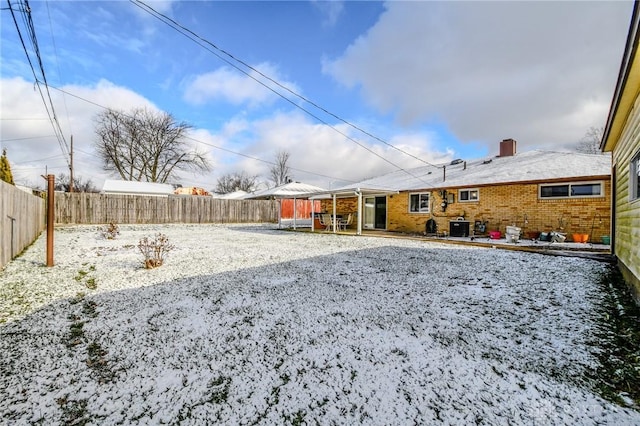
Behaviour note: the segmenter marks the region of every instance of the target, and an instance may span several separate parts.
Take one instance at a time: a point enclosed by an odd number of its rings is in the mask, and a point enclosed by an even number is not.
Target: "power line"
[[[437,167],[393,145],[328,111],[324,108],[288,88],[221,48],[187,28],[171,18],[157,11],[147,4],[140,0],[129,0],[135,5],[144,11],[150,14],[213,54],[224,62],[236,69],[275,94],[320,122],[326,125],[344,137],[391,165],[417,179],[423,181],[420,177],[413,174],[409,171],[372,150],[319,117],[296,103],[260,80],[234,63],[228,60],[204,45],[210,46],[217,51],[254,72],[300,99],[357,130],[409,156],[433,167]]]
[[[21,162],[15,162],[12,164],[17,165],[24,164],[42,161],[48,160],[55,159],[63,158],[64,156],[62,154],[58,154],[58,155],[47,157],[39,159],[35,159]]]
[[[43,118],[6,118],[2,117],[4,118],[0,118],[0,120],[5,121],[28,121],[49,120],[49,118],[41,117]]]
[[[48,117],[53,127],[54,132],[68,164],[69,164],[69,150],[55,112],[55,108],[49,91],[43,64],[40,53],[37,39],[29,5],[27,0],[18,0],[17,5],[19,6],[17,10],[22,13],[22,20],[32,46],[32,49],[36,57],[38,66],[43,80],[48,100],[48,104],[42,89],[40,79],[36,70],[21,30],[16,17],[14,8],[12,6],[11,0],[6,0],[23,49],[27,58],[27,60],[35,79],[35,84],[37,87]]]
[[[45,1],[45,5],[46,4],[49,26],[54,54],[58,76],[60,83],[62,80],[62,75],[61,77],[60,67],[57,50],[57,46],[55,41],[53,27],[49,5],[49,1],[47,0]],[[71,135],[73,132],[71,126],[71,122],[65,96],[63,95],[63,103],[67,118],[69,128]]]
[[[315,103],[285,87],[281,84],[223,50],[162,14],[157,12],[143,2],[139,1],[151,14],[224,61],[280,97],[362,148],[396,168],[417,179],[422,181],[422,179],[409,171],[379,154],[310,111],[300,106],[284,95],[210,49],[193,37],[197,38],[266,79],[295,96],[357,130],[401,152],[425,163],[430,164],[394,146],[354,125],[321,107]],[[57,117],[49,89],[49,87],[54,87],[48,84],[45,73],[36,36],[28,0],[18,0],[18,4],[21,8],[23,21],[30,39],[40,72],[42,76],[42,82],[39,78],[23,37],[12,7],[11,0],[7,0],[21,43],[26,55],[48,116],[52,124],[62,151],[69,166],[69,149]],[[207,143],[193,138],[188,138],[199,143],[224,151],[269,164],[274,165],[273,162],[250,156]],[[294,168],[291,169],[327,178],[335,178],[335,177]],[[42,85],[44,85],[49,103],[45,100],[45,96],[42,90]],[[145,10],[142,6],[134,2],[135,5]],[[106,109],[107,108],[89,101],[94,104]],[[186,32],[193,34],[192,38]],[[350,180],[340,179],[346,182]],[[60,90],[63,94],[67,92]]]
[[[335,114],[308,98],[296,92],[242,60],[192,31],[171,18],[154,9],[140,0],[130,0],[132,3],[153,15],[158,19],[165,23],[203,47],[200,43],[183,33],[183,31],[187,32],[195,37],[199,40],[209,45],[218,51],[244,66],[298,98],[336,119],[370,137],[400,152],[426,164],[436,167],[438,167],[410,153],[403,150],[375,135]],[[249,74],[230,63],[225,61],[257,82],[262,83]],[[282,95],[274,91],[275,93],[284,98]],[[139,4],[143,5],[145,8],[141,7]],[[221,59],[219,55],[215,55]],[[269,87],[263,84],[267,88]]]
[[[35,27],[32,18],[31,9],[28,3],[28,0],[23,0],[26,7],[23,13],[23,20],[27,29],[37,61],[43,80],[46,84],[47,79],[43,64],[38,41],[36,36]],[[51,107],[52,125],[54,126],[54,130],[59,136],[58,140],[61,146],[62,151],[68,155],[69,149],[60,126],[52,99],[48,88],[45,84],[45,90]]]
[[[54,137],[56,135],[46,135],[44,136],[24,137],[20,138],[16,138],[4,139],[0,140],[0,142],[7,142],[14,141],[27,140],[38,139]]]
[[[203,141],[187,135],[185,138],[209,147],[243,157],[270,165],[276,165],[276,163],[271,161],[245,154]],[[88,103],[105,110],[109,110],[110,108],[60,88],[51,85],[47,85],[52,89],[56,90],[67,95]],[[297,171],[308,174],[331,179],[355,183],[355,181],[322,174],[302,169],[291,167],[291,170]],[[131,119],[132,117],[124,113],[123,114]],[[98,158],[93,154],[89,154],[96,158]],[[83,152],[87,154],[89,153]]]

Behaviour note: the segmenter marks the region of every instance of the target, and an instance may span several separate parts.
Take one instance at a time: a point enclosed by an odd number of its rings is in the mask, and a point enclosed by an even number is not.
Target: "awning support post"
[[[311,211],[312,209],[311,216],[311,232],[313,233],[315,230],[315,207],[314,209],[315,204],[315,200],[311,200],[312,206]]]
[[[333,197],[333,232],[335,233],[337,232],[336,215],[336,208],[337,210],[336,201],[336,195],[334,192]]]
[[[297,201],[294,195],[293,202],[294,202],[293,209],[294,220],[293,221],[293,229],[296,230],[297,211],[296,207],[297,203]]]
[[[357,235],[362,235],[362,213],[361,215],[362,209],[362,192],[358,190],[356,193],[358,197],[357,206]]]

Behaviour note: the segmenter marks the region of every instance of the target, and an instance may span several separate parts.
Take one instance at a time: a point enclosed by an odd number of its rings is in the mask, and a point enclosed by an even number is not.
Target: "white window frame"
[[[584,181],[580,182],[574,182],[551,184],[538,184],[538,198],[542,200],[572,199],[577,198],[601,198],[605,196],[604,192],[605,188],[604,181]],[[574,185],[578,186],[581,185],[600,185],[600,194],[592,195],[572,195],[572,190],[571,190]],[[558,196],[542,197],[542,187],[558,187],[561,186],[568,186],[568,196]]]
[[[640,199],[640,149],[632,158],[630,165],[630,170],[629,183],[630,187],[629,194],[629,201],[635,201]]]
[[[479,188],[470,188],[466,189],[459,189],[458,192],[458,202],[465,203],[474,202],[478,202],[480,197],[479,192]],[[468,193],[468,199],[464,200],[461,195],[464,191]],[[475,190],[476,196],[476,197],[472,199],[471,197],[471,193],[474,192]]]
[[[431,196],[429,192],[416,192],[414,193],[409,193],[408,203],[408,207],[409,213],[414,214],[421,214],[430,213],[430,206]],[[417,195],[418,199],[418,210],[413,212],[412,207],[412,197]],[[426,208],[422,207],[423,205],[423,197],[426,197]]]

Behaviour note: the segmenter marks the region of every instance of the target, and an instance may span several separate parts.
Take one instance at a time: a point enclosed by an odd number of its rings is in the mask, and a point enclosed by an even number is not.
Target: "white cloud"
[[[290,165],[294,168],[293,177],[297,180],[325,187],[336,186],[393,170],[393,166],[379,157],[384,157],[393,163],[408,167],[419,165],[417,161],[388,146],[372,140],[344,124],[337,124],[334,128],[356,140],[368,149],[363,148],[326,125],[313,122],[299,111],[277,112],[259,119],[251,119],[242,114],[225,121],[217,131],[198,128],[192,130],[188,143],[208,156],[214,169],[210,173],[184,174],[180,183],[213,189],[218,178],[226,173],[244,171],[252,175],[259,175],[262,181],[268,180],[270,164],[279,150],[287,150],[291,155]],[[6,147],[15,178],[20,184],[42,186],[44,181],[40,176],[49,173],[55,174],[68,173],[67,164],[48,120],[40,97],[31,83],[21,78],[0,79],[2,95],[0,102],[2,147]],[[94,104],[126,111],[136,107],[156,108],[149,100],[130,90],[102,79],[93,86],[65,86],[61,89],[72,94],[63,99],[60,91],[51,91],[61,125],[68,142],[70,133],[74,135],[75,175],[84,179],[91,179],[99,188],[107,176],[94,150],[94,116],[104,109]],[[394,136],[389,142],[429,162],[442,162],[451,159],[451,153],[434,148],[434,134],[414,132]]]
[[[186,83],[184,98],[187,102],[198,105],[221,100],[236,105],[246,104],[252,107],[272,103],[278,96],[266,87],[287,95],[286,91],[260,75],[262,73],[280,84],[297,93],[302,92],[294,83],[288,82],[281,76],[276,68],[270,64],[264,63],[254,67],[258,72],[249,70],[249,76],[229,67],[222,67],[214,71],[196,76]],[[256,80],[261,81],[264,85],[260,84]]]
[[[616,79],[631,10],[630,2],[389,2],[379,20],[367,33],[352,43],[340,58],[324,63],[324,70],[348,87],[361,89],[366,100],[382,112],[395,112],[400,123],[410,124],[426,122],[435,118],[444,121],[456,136],[466,141],[479,140],[492,144],[506,137],[517,138],[520,145],[565,144],[579,140],[589,127],[604,125]]]
[[[2,147],[7,149],[15,180],[22,185],[42,186],[43,181],[40,175],[51,174],[69,173],[67,162],[47,115],[42,99],[32,83],[19,77],[0,80],[0,88],[2,95],[0,102],[0,114],[3,118],[1,131]],[[61,89],[76,96],[65,95],[61,92],[52,88],[50,92],[67,144],[70,145],[70,134],[74,137],[74,163],[75,175],[85,179],[91,178],[94,184],[100,186],[107,173],[102,172],[100,160],[95,156],[93,147],[94,137],[94,116],[103,109],[79,98],[85,99],[96,104],[122,110],[143,106],[155,109],[152,103],[136,93],[102,79],[94,86],[65,86]]]
[[[253,142],[245,147],[245,153],[269,161],[273,161],[277,152],[283,150],[290,153],[290,165],[293,169],[293,178],[297,180],[325,187],[336,187],[351,181],[357,181],[394,170],[394,166],[379,157],[384,157],[392,163],[408,167],[420,165],[421,163],[386,145],[375,142],[358,134],[351,128],[343,124],[333,126],[340,132],[351,137],[367,148],[360,146],[326,125],[311,122],[304,116],[297,112],[278,113],[258,121],[247,123],[251,126],[242,130],[251,134],[250,138]],[[439,152],[433,147],[431,134],[412,133],[397,136],[389,142],[426,161],[433,162],[442,162],[451,158],[449,152]],[[238,163],[231,166],[227,171],[242,170],[268,178],[270,165],[248,159],[241,159]]]
[[[312,0],[312,5],[322,13],[323,17],[323,26],[328,27],[334,27],[343,13],[344,9],[344,2],[336,0],[331,1],[321,0],[323,1]]]

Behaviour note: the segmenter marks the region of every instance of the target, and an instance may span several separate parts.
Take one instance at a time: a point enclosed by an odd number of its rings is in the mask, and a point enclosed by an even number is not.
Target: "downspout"
[[[357,230],[356,234],[358,235],[362,235],[362,213],[361,215],[362,207],[362,193],[359,188],[355,191],[355,193],[358,197],[357,206]]]

